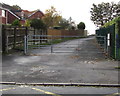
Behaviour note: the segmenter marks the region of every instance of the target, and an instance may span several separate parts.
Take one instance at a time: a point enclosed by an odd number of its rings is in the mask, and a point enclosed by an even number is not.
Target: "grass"
[[[115,69],[120,69],[120,66],[116,66],[118,67],[115,67]]]
[[[68,38],[59,39],[55,39],[51,41],[46,43],[38,44],[30,45],[29,48],[31,49],[33,47],[37,47],[39,45],[46,45],[44,46],[49,45],[51,45],[61,43],[67,41],[76,39],[80,39],[80,38],[80,37],[67,37]],[[81,38],[84,38],[86,37],[81,37]]]

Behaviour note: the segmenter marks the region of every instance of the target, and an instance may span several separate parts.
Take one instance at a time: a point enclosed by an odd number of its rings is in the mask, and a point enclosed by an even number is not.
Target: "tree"
[[[78,29],[83,29],[84,31],[85,27],[85,23],[84,22],[80,22],[77,26]]]
[[[31,26],[30,23],[31,25],[31,20],[26,20],[25,22],[25,26],[30,27]]]
[[[72,20],[72,17],[69,17],[68,21],[69,23],[69,28],[67,29],[72,30],[76,28],[75,22]]]
[[[63,29],[68,29],[69,25],[70,25],[68,20],[67,20],[63,18],[62,18],[59,23],[58,25]]]
[[[42,29],[46,29],[46,25],[44,23],[41,19],[33,19],[32,21],[31,19],[30,26],[34,28],[35,29],[39,29],[37,30]]]
[[[110,21],[116,17],[118,16],[118,15],[117,11],[119,7],[118,4],[112,3],[114,2],[110,3],[106,3],[102,2],[102,3],[97,5],[93,4],[93,9],[92,7],[90,13],[91,11],[91,19],[97,27],[101,27],[102,26],[106,23]]]
[[[106,23],[105,23],[103,27],[107,27],[112,25],[119,21],[120,21],[120,16],[117,17],[111,21],[110,21]]]
[[[12,7],[18,10],[22,10],[20,6],[16,5],[13,5]]]
[[[43,20],[49,29],[50,26],[51,27],[58,26],[59,22],[61,19],[62,18],[53,6],[51,6],[51,9],[46,10],[45,14],[43,18]]]
[[[17,19],[13,21],[12,26],[21,26],[20,21]]]

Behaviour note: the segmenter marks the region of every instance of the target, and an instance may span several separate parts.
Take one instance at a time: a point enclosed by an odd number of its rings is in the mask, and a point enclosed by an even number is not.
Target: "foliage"
[[[44,23],[41,19],[33,19],[32,21],[31,19],[30,26],[33,27],[35,29],[46,29],[46,25]]]
[[[25,22],[25,26],[30,27],[31,21],[30,20],[26,20]]]
[[[20,6],[16,5],[13,5],[12,7],[18,10],[22,10]]]
[[[75,26],[71,26],[71,30],[75,30]]]
[[[85,29],[85,23],[84,22],[80,22],[77,26],[78,29]]]
[[[70,30],[74,30],[76,27],[75,22],[71,19],[73,18],[69,17],[68,22],[69,24],[68,29]]]
[[[114,2],[110,3],[106,3],[102,2],[102,3],[97,5],[93,4],[93,9],[92,7],[90,13],[91,11],[91,19],[97,27],[101,27],[102,26],[106,23],[110,21],[116,17],[119,16],[118,12],[117,12],[120,7],[120,5],[118,4],[112,3]]]
[[[21,26],[20,21],[17,19],[13,21],[12,26]]]
[[[46,27],[49,27],[58,26],[59,22],[60,21],[62,17],[60,15],[56,10],[57,9],[52,6],[51,7],[51,8],[51,9],[46,10],[45,14],[43,18],[44,23],[48,26]]]
[[[59,23],[58,25],[63,29],[68,29],[69,25],[70,25],[68,20],[67,20],[63,18],[62,18]]]
[[[118,21],[120,21],[120,16],[118,17],[117,17],[111,21],[108,22],[103,25],[103,27],[107,27],[114,24]]]

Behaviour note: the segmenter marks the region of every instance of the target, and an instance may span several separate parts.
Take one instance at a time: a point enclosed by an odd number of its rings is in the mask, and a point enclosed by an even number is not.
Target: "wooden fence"
[[[35,30],[31,28],[27,27],[20,27],[6,26],[2,26],[2,52],[7,52],[12,49],[21,50],[23,50],[24,44],[24,36],[31,35],[40,35],[43,34],[41,35],[48,33],[43,31],[44,30]]]
[[[52,29],[48,29],[47,31],[47,35],[55,36],[59,36],[58,37],[54,37],[54,39],[56,39],[60,38],[61,40],[61,36],[75,36],[86,37],[87,35],[87,30],[62,30]]]
[[[24,50],[24,37],[28,35],[44,35],[59,36],[78,36],[85,37],[87,36],[87,32],[84,30],[56,30],[52,29],[44,30],[35,30],[31,28],[27,27],[18,27],[8,26],[4,25],[3,27],[2,25],[2,52],[7,52],[12,49],[20,50]],[[61,37],[56,37],[53,39],[57,38],[57,39]]]

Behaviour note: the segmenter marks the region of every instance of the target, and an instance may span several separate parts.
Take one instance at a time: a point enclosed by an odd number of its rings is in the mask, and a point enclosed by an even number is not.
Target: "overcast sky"
[[[22,9],[32,11],[38,9],[39,9],[43,12],[45,12],[46,9],[50,9],[51,6],[54,6],[57,10],[58,11],[59,11],[64,18],[69,19],[69,17],[72,17],[72,20],[75,21],[76,25],[77,24],[80,22],[84,22],[86,25],[86,31],[87,29],[90,34],[96,33],[95,32],[95,30],[96,28],[92,21],[90,19],[90,8],[91,8],[93,3],[98,4],[102,2],[113,2],[118,3],[120,0],[0,0],[1,3],[5,3],[11,5],[19,5]]]

